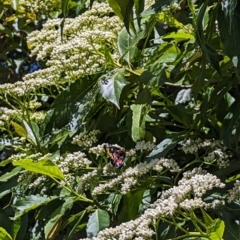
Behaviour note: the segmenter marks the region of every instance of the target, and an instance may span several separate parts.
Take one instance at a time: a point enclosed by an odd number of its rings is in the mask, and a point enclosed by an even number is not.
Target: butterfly
[[[111,145],[104,145],[104,148],[107,154],[110,159],[111,164],[117,169],[122,167],[124,163],[126,155],[125,149],[120,147],[118,147]]]

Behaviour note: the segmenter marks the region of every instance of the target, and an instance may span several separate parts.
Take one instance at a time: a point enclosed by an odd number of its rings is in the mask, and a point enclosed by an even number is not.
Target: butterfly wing
[[[104,148],[107,154],[110,159],[111,164],[116,168],[117,168],[117,169],[122,167],[124,163],[125,157],[126,156],[125,151],[123,148],[116,147],[111,145],[106,145],[108,146],[104,146]]]

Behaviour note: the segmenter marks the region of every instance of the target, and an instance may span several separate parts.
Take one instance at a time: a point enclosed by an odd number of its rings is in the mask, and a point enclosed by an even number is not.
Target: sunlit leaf
[[[21,126],[17,123],[12,121],[11,123],[15,131],[18,135],[22,137],[27,138],[27,134],[28,135],[26,130]]]
[[[112,102],[116,107],[120,108],[120,106],[119,102],[122,90],[126,84],[126,81],[124,75],[124,69],[118,69],[118,70],[110,72],[100,78],[99,84],[101,89],[102,96],[108,101]]]
[[[132,111],[132,128],[131,130],[132,134],[132,138],[135,142],[143,140],[145,135],[145,127],[146,117],[151,108],[149,105],[145,104],[134,104],[130,106],[130,107]]]
[[[51,161],[47,159],[39,160],[41,161],[36,162],[30,159],[20,159],[22,160],[13,161],[13,165],[16,166],[20,166],[29,171],[30,171],[41,174],[51,177],[59,179],[64,180],[64,176],[63,174],[57,166]]]
[[[12,238],[7,232],[4,228],[0,227],[0,239],[3,240],[14,240]]]

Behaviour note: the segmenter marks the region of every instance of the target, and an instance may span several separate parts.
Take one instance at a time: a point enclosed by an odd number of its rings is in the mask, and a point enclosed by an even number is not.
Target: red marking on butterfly
[[[110,159],[111,164],[117,169],[122,167],[124,163],[126,155],[125,149],[123,148],[118,147],[111,145],[104,145],[104,148],[107,154]]]

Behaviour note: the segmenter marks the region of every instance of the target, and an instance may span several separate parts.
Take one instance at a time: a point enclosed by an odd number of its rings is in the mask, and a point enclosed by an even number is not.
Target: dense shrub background
[[[88,1],[82,0],[42,1],[18,0],[0,2],[0,37],[1,41],[0,70],[0,146],[1,150],[0,203],[0,239],[157,239],[239,239],[239,200],[240,192],[239,171],[239,114],[240,48],[238,41],[240,34],[240,4],[235,0],[180,1],[174,0],[155,1],[129,0]],[[124,161],[121,168],[114,167],[111,163],[118,160]]]

